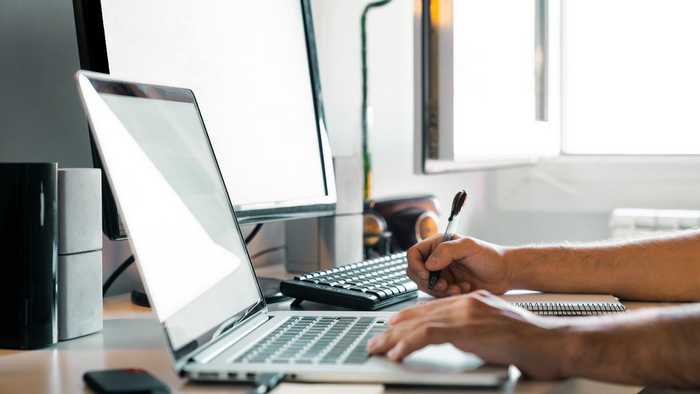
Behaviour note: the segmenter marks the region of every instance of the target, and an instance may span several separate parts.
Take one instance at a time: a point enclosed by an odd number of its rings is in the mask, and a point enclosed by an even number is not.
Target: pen
[[[442,242],[445,242],[451,240],[455,230],[458,220],[458,216],[466,200],[467,196],[466,191],[462,190],[455,195],[453,200],[450,214],[446,230],[444,234]],[[431,291],[439,279],[441,271],[429,271],[428,289]]]

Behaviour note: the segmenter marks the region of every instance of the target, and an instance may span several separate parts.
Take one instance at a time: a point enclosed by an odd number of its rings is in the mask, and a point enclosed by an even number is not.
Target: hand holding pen
[[[506,258],[507,248],[467,236],[460,236],[455,233],[458,216],[465,203],[467,197],[466,192],[462,191],[455,196],[451,209],[449,221],[445,234],[424,240],[416,244],[407,251],[408,265],[406,273],[418,286],[420,290],[425,291],[436,297],[445,297],[468,293],[478,290],[486,290],[495,294],[501,294],[513,288],[512,278]]]
[[[445,242],[451,240],[457,226],[458,220],[458,216],[467,199],[467,191],[461,190],[454,196],[446,230],[444,234],[442,242]],[[439,279],[441,271],[431,271],[429,274],[428,289],[431,291]]]

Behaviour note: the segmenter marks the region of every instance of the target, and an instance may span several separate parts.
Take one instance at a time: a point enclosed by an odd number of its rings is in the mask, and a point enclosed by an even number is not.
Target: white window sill
[[[424,163],[424,174],[438,174],[477,171],[510,168],[535,165],[539,160],[534,157],[514,157],[512,158],[475,160],[461,161],[426,159]]]
[[[563,153],[559,155],[544,159],[542,160],[547,162],[568,164],[589,163],[624,164],[643,164],[647,165],[660,164],[700,164],[700,155],[632,155],[612,154],[608,155],[592,154],[567,154]]]

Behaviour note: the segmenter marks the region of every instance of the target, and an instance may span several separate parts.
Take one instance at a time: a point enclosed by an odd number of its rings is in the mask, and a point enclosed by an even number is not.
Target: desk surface
[[[111,368],[141,367],[168,383],[174,392],[199,393],[233,393],[244,392],[251,386],[218,384],[198,384],[188,383],[173,372],[161,329],[150,309],[132,305],[126,295],[108,298],[104,305],[104,328],[102,332],[59,344],[51,348],[32,351],[0,350],[0,393],[69,393],[90,392],[83,386],[82,377],[84,371]],[[641,388],[606,384],[583,379],[572,379],[554,382],[538,382],[514,378],[499,390],[485,390],[489,393],[638,393]],[[427,391],[394,387],[387,387],[385,393],[419,393]],[[276,308],[283,308],[284,304],[277,304]],[[631,308],[643,306],[634,303]],[[471,393],[481,392],[474,390],[465,390]],[[459,391],[451,390],[445,392],[454,393]]]

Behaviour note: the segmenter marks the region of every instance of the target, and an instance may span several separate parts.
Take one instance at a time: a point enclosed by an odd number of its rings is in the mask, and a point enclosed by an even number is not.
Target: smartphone
[[[90,389],[99,394],[165,394],[171,392],[168,386],[158,379],[146,371],[141,369],[109,369],[111,370],[91,371],[87,372],[83,375],[83,379]]]

